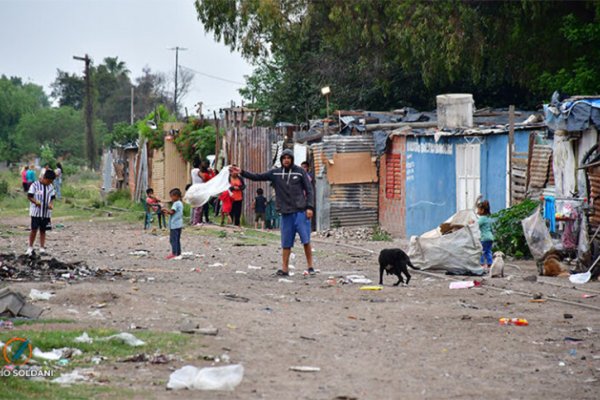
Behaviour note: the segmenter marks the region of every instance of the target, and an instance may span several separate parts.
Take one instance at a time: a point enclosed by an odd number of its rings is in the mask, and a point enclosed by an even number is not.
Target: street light
[[[331,90],[329,86],[324,86],[326,87],[321,88],[321,92],[326,98],[326,105],[327,117],[329,117],[329,96],[331,92]]]

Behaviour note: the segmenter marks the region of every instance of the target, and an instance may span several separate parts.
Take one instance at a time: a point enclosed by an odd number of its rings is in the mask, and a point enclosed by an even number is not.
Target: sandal
[[[279,276],[289,276],[289,272],[286,272],[281,269],[279,269],[278,271],[277,269],[276,275]]]

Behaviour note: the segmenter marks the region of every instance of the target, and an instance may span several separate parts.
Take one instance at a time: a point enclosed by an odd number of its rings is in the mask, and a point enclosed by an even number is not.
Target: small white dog
[[[493,254],[493,262],[490,268],[490,275],[489,273],[490,278],[501,276],[499,277],[504,277],[504,262],[503,257],[505,256],[503,252],[499,251],[498,251]]]

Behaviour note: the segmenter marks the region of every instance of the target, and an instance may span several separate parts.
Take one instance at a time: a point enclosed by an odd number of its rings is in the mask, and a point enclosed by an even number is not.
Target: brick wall
[[[406,149],[406,138],[403,136],[394,136],[391,143],[380,161],[379,176],[380,181],[379,190],[379,223],[382,228],[396,237],[405,237],[406,233],[405,215],[406,217],[405,205],[406,159],[405,161]]]

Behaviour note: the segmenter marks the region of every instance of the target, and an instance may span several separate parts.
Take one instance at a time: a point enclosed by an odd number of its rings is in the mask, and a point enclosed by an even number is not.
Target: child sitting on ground
[[[265,228],[266,211],[267,201],[263,194],[264,193],[262,188],[257,188],[257,195],[254,200],[252,206],[255,212],[255,229],[258,229],[258,224],[260,220],[261,225],[261,229],[264,230]]]
[[[232,209],[233,201],[230,191],[225,191],[219,196],[218,200],[220,200],[222,204],[221,211],[221,226],[225,225],[224,224],[225,216],[227,216],[227,223],[231,225],[231,221],[230,214]]]
[[[485,200],[478,204],[477,210],[477,214],[480,215],[478,222],[481,236],[480,238],[483,250],[480,262],[483,268],[487,268],[492,265],[492,248],[494,237],[492,231],[492,225],[493,221],[490,217],[490,206],[489,201]]]
[[[170,237],[170,242],[172,251],[170,255],[165,258],[168,259],[172,259],[181,255],[181,244],[180,242],[183,225],[183,204],[181,200],[182,194],[179,188],[173,188],[169,193],[172,203],[171,210],[163,209],[163,213],[170,215],[169,221]]]
[[[151,220],[151,215],[153,211],[157,216],[160,229],[166,228],[166,221],[165,216],[162,211],[161,201],[155,196],[152,188],[148,188],[146,191],[147,196],[146,201],[148,208],[146,217],[148,222],[152,221]],[[151,223],[147,223],[147,227],[149,227]]]
[[[45,245],[46,235],[46,231],[51,230],[51,214],[55,197],[54,189],[52,183],[56,177],[55,173],[51,169],[47,169],[43,176],[39,180],[32,183],[28,190],[28,199],[31,204],[29,212],[31,219],[31,229],[29,237],[29,246],[25,255],[33,255],[33,249],[38,229],[40,232],[40,253],[46,253]]]

